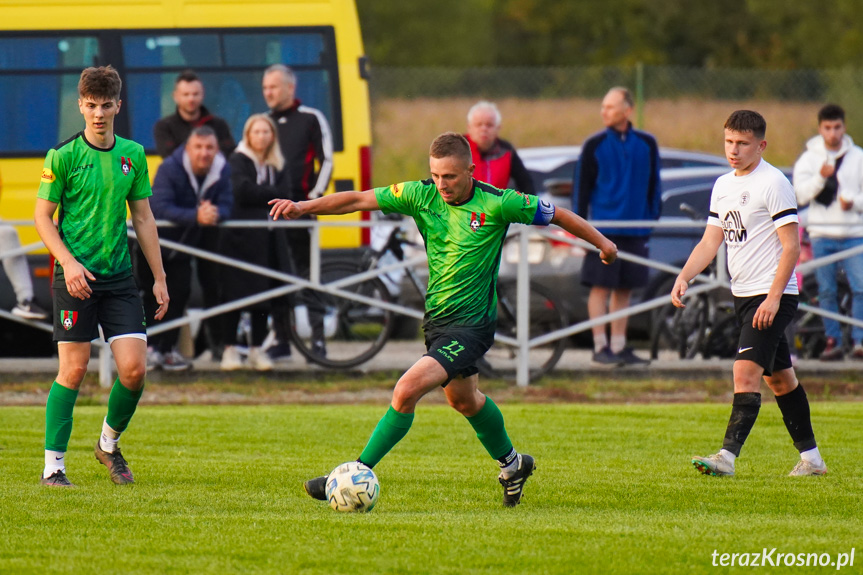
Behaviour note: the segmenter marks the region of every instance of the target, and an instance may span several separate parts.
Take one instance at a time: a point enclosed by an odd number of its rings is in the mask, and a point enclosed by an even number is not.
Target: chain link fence
[[[426,155],[430,141],[442,131],[465,131],[467,110],[479,99],[495,100],[503,114],[502,136],[520,148],[527,147],[580,144],[591,134],[602,128],[599,116],[599,102],[610,86],[627,85],[640,100],[633,123],[655,135],[662,146],[722,154],[722,124],[733,109],[749,108],[761,112],[769,122],[767,160],[779,166],[790,166],[803,150],[806,140],[817,132],[816,117],[818,109],[826,102],[835,102],[846,107],[848,132],[863,142],[863,111],[857,113],[857,102],[863,100],[863,70],[795,70],[713,69],[649,66],[624,67],[466,68],[373,68],[370,83],[375,154],[374,185],[428,177]]]

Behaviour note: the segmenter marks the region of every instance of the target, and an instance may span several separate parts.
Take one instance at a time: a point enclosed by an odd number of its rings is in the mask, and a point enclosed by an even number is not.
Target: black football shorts
[[[104,290],[94,288],[90,298],[83,300],[75,298],[69,294],[64,281],[59,279],[52,285],[54,313],[54,342],[89,342],[99,337],[98,325],[101,325],[105,340],[108,341],[119,336],[134,334],[146,335],[146,323],[142,301],[134,278],[130,277]]]
[[[734,302],[738,321],[741,326],[737,352],[735,360],[750,360],[764,368],[764,375],[771,376],[773,372],[788,369],[792,367],[789,344],[785,335],[785,330],[795,317],[798,303],[798,295],[784,294],[780,301],[780,305],[772,325],[768,329],[760,330],[753,327],[753,318],[759,306],[766,298],[766,294],[748,297],[735,297]]]

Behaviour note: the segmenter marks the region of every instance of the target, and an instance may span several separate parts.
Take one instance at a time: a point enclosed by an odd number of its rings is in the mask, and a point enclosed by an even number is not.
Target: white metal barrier
[[[280,272],[168,240],[159,239],[162,246],[215,262],[282,281],[285,285],[251,296],[229,302],[149,328],[148,333],[155,334],[304,289],[316,290],[419,319],[423,317],[422,311],[392,303],[374,300],[341,288],[400,269],[426,264],[423,256],[375,268],[328,284],[320,284],[320,231],[322,227],[344,227],[401,226],[402,222],[385,220],[348,222],[304,221],[233,221],[224,223],[219,227],[311,227],[310,279]],[[543,229],[526,226],[512,226],[511,233],[518,236],[519,256],[517,268],[517,296],[518,309],[516,339],[496,334],[496,340],[515,346],[518,354],[517,385],[526,386],[529,381],[528,355],[531,348],[582,332],[599,325],[666,305],[669,301],[669,294],[663,295],[592,320],[583,321],[562,329],[530,339],[529,334],[529,269],[528,254],[530,235],[537,235],[596,252],[595,248],[582,240],[554,235]],[[716,278],[701,274],[693,280],[700,285],[689,288],[687,294],[692,295],[730,287],[725,260],[725,250],[719,249]],[[682,221],[605,221],[592,223],[615,228],[704,229],[704,222]],[[863,245],[801,264],[797,270],[806,276],[817,268],[863,252]],[[100,339],[94,342],[100,349],[100,384],[108,388],[113,380],[110,347]],[[617,257],[676,275],[682,268],[622,252]],[[863,322],[805,304],[799,304],[802,310],[863,328]],[[25,320],[0,309],[0,317],[50,332],[54,329],[50,323]],[[44,244],[38,242],[0,253],[0,259],[31,252],[43,248]],[[3,222],[13,225],[33,225],[31,221],[21,222]],[[134,230],[129,228],[128,237],[136,238]],[[160,222],[159,226],[171,226],[170,222]]]

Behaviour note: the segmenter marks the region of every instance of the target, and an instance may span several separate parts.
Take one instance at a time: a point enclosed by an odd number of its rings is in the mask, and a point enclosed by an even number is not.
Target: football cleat
[[[327,476],[321,476],[305,481],[304,484],[304,488],[308,495],[316,500],[327,501],[326,490]]]
[[[110,472],[110,477],[113,482],[118,485],[133,484],[134,480],[132,473],[128,466],[127,462],[122,455],[119,446],[113,454],[102,450],[99,441],[97,441],[94,452],[97,460],[108,468]]]
[[[826,475],[827,471],[827,465],[822,461],[820,467],[808,461],[800,459],[789,474],[789,476],[819,476]]]
[[[502,473],[498,478],[504,490],[503,503],[504,507],[514,507],[520,503],[522,497],[524,485],[526,481],[532,474],[535,469],[534,460],[532,456],[524,454],[518,454],[519,464],[518,468],[514,474],[508,478],[505,478]]]
[[[63,470],[57,470],[46,478],[43,474],[40,478],[40,484],[45,486],[54,487],[63,487],[72,488],[77,487],[69,481]]]
[[[729,461],[719,453],[707,457],[693,456],[691,460],[694,467],[701,473],[705,475],[716,476],[734,476],[735,472],[734,463]]]

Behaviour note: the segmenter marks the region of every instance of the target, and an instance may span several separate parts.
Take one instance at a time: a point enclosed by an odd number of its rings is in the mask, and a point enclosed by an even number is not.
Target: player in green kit
[[[152,195],[143,146],[113,135],[114,118],[120,109],[121,80],[116,70],[109,66],[83,70],[78,85],[78,106],[85,120],[85,129],[47,153],[37,197],[34,226],[56,261],[52,286],[54,305],[54,340],[58,343],[59,371],[48,396],[46,414],[45,465],[40,483],[54,487],[75,487],[66,477],[65,454],[71,433],[73,408],[89,362],[91,341],[99,336],[99,325],[114,354],[119,375],[112,388],[100,438],[95,445],[95,457],[109,469],[111,480],[118,485],[135,482],[117,443],[135,411],[143,389],[146,366],[146,328],[143,306],[134,278],[127,245],[126,208],[128,203],[135,232],[155,279],[153,292],[160,306],[154,317],[159,320],[168,309],[168,297],[155,222],[147,198]],[[56,227],[52,218],[57,211],[59,223]]]
[[[424,239],[429,265],[429,281],[423,327],[427,352],[397,381],[389,410],[379,422],[358,461],[372,468],[409,432],[418,400],[435,388],[442,385],[449,404],[467,418],[487,452],[499,462],[504,505],[511,508],[521,501],[524,484],[535,468],[532,456],[516,452],[505,428],[502,413],[492,400],[479,391],[476,363],[494,342],[497,302],[496,285],[502,246],[509,224],[557,225],[599,248],[603,262],[610,263],[616,258],[617,247],[581,218],[569,211],[513,190],[501,190],[474,179],[470,147],[465,137],[448,131],[435,139],[430,148],[430,180],[403,183],[361,192],[340,192],[309,201],[271,200],[271,217],[295,219],[306,214],[337,214],[377,210],[404,214],[413,217]],[[305,481],[304,487],[312,498],[326,500],[326,476]]]

